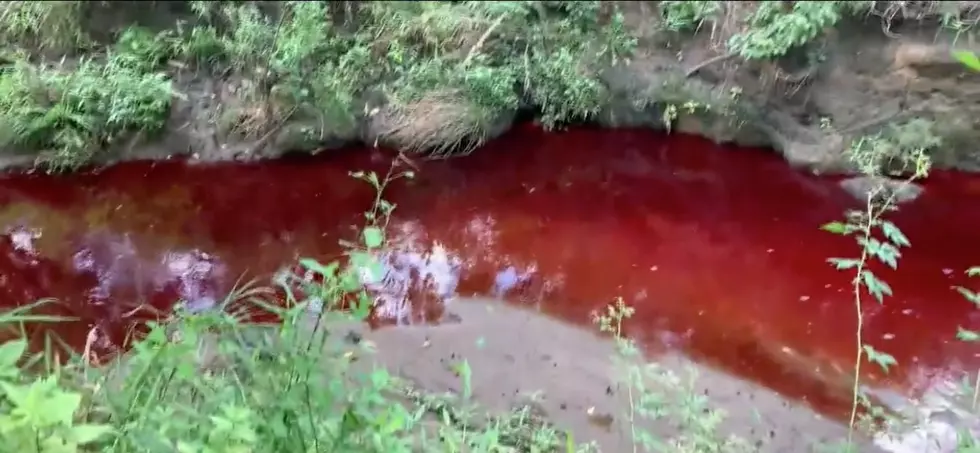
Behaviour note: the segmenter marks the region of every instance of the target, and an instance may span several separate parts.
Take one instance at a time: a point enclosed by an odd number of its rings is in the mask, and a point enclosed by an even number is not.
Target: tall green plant
[[[863,336],[864,319],[863,314],[864,297],[869,294],[877,303],[884,303],[885,298],[892,295],[892,288],[870,269],[870,262],[876,261],[896,270],[902,254],[901,249],[911,246],[910,241],[895,224],[885,218],[888,213],[896,209],[895,202],[896,196],[915,180],[927,176],[930,164],[924,148],[905,150],[896,156],[894,146],[866,146],[885,142],[880,138],[860,141],[851,157],[864,174],[882,181],[867,194],[863,210],[849,212],[845,221],[831,222],[821,228],[835,234],[853,237],[861,252],[859,256],[848,258],[829,258],[828,262],[839,270],[853,272],[852,295],[857,320],[856,339],[857,348],[854,369],[853,401],[849,424],[850,429],[848,443],[852,444],[853,429],[855,425],[859,404],[871,404],[860,392],[861,367],[864,359],[876,364],[886,372],[893,366],[898,365],[894,357],[867,343]],[[881,178],[886,166],[897,157],[905,161],[905,167],[913,170],[896,186]],[[980,60],[971,52],[957,52],[953,55],[971,70],[980,71]],[[966,432],[959,437],[960,444],[957,451],[963,453],[977,451],[977,441]],[[956,336],[962,341],[975,342],[980,340],[980,334],[959,326]],[[954,288],[969,301],[980,308],[980,295],[964,287],[959,286]],[[977,402],[980,397],[980,371],[978,371],[973,385],[965,389],[973,394],[973,409],[977,410]],[[980,268],[966,270],[968,276],[980,275]]]
[[[863,209],[848,211],[845,221],[836,221],[823,225],[821,229],[835,234],[852,237],[861,253],[853,257],[831,257],[827,261],[838,270],[847,271],[853,275],[851,282],[851,293],[857,324],[855,335],[856,350],[854,370],[852,407],[849,422],[848,445],[853,443],[853,429],[856,425],[859,405],[863,400],[860,389],[862,366],[866,358],[887,373],[891,367],[898,365],[893,356],[876,348],[865,340],[863,332],[865,296],[871,296],[874,301],[880,304],[884,303],[885,298],[893,295],[892,288],[871,269],[871,262],[876,261],[893,270],[898,268],[903,249],[911,246],[910,241],[897,226],[885,217],[896,208],[896,198],[914,181],[926,176],[929,170],[929,160],[924,149],[903,150],[902,158],[911,170],[904,178],[896,182],[885,179],[883,158],[894,159],[894,155],[882,156],[886,152],[877,148],[858,147],[850,155],[857,167],[867,176],[881,182],[872,188],[866,195]]]

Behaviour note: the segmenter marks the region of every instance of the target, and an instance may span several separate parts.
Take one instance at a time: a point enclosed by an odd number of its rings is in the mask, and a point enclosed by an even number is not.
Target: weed
[[[747,59],[770,59],[784,56],[792,49],[798,48],[811,41],[837,22],[841,16],[839,2],[795,2],[787,9],[783,2],[758,2],[757,8],[750,18],[747,31],[732,37],[728,43],[730,49]]]
[[[696,31],[700,29],[705,21],[714,19],[722,11],[723,7],[722,2],[718,1],[662,1],[661,5],[667,29],[674,31],[680,31],[691,30]]]
[[[120,58],[111,58],[107,61],[85,60],[70,69],[63,66],[35,65],[22,60],[0,75],[0,128],[3,132],[4,146],[41,150],[39,161],[47,164],[51,170],[74,169],[87,163],[99,149],[115,145],[132,133],[153,133],[162,129],[168,117],[172,93],[171,82],[161,73],[143,73],[127,64],[127,60],[120,54]]]
[[[614,303],[609,305],[603,313],[593,313],[593,319],[599,330],[612,335],[617,346],[618,354],[615,358],[618,363],[628,400],[627,420],[633,442],[633,451],[667,451],[681,453],[749,453],[757,450],[744,439],[733,436],[724,436],[719,433],[719,426],[727,414],[711,408],[707,397],[698,393],[695,388],[696,370],[687,370],[686,376],[680,376],[656,363],[646,363],[635,342],[624,335],[623,324],[635,311],[620,299]],[[669,421],[679,426],[678,435],[669,439],[659,439],[641,427],[643,422]]]
[[[853,272],[852,294],[857,322],[852,408],[849,423],[848,445],[852,444],[853,429],[857,426],[859,405],[869,408],[871,417],[894,418],[883,410],[872,406],[872,402],[861,391],[861,369],[865,359],[881,367],[887,373],[893,366],[900,366],[893,356],[867,343],[863,337],[865,293],[880,304],[893,293],[891,287],[868,268],[870,261],[876,261],[896,270],[902,255],[901,249],[912,245],[899,227],[885,218],[889,212],[895,211],[895,194],[902,192],[883,184],[873,189],[867,196],[864,210],[848,212],[846,222],[831,222],[821,228],[832,233],[854,237],[861,252],[858,258],[829,258],[828,262],[837,269]],[[893,127],[883,134],[856,142],[849,156],[860,170],[868,176],[878,177],[887,172],[904,178],[900,183],[903,187],[927,175],[930,167],[927,151],[939,144],[928,130],[928,123],[912,121],[910,125]],[[958,452],[973,452],[977,441],[968,432],[960,433]],[[980,64],[972,54],[960,53],[955,56],[971,69],[980,70]],[[973,411],[977,409],[976,401],[980,392],[980,374],[974,385],[965,385],[964,393],[973,394]],[[980,336],[975,332],[960,327],[956,334],[961,341],[975,342]],[[975,293],[963,287],[955,287],[957,291],[975,305],[978,299]],[[900,170],[889,170],[895,160],[901,161]],[[972,268],[966,271],[968,275],[980,274],[980,269]],[[920,133],[907,133],[909,129]]]
[[[81,16],[82,2],[68,1],[35,2],[31,1],[7,1],[0,5],[0,24],[5,42],[39,50],[73,50],[89,43],[89,39],[83,30]]]

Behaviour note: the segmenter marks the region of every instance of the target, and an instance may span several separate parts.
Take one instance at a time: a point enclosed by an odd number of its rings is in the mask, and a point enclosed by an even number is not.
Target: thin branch
[[[490,35],[497,27],[499,27],[508,14],[502,13],[483,34],[470,50],[462,63],[464,67],[468,65],[470,61],[483,46]]]
[[[272,137],[284,127],[298,108],[298,106],[294,106],[288,113],[281,118],[279,122],[254,143],[251,147],[250,146],[244,154],[248,156],[251,156],[257,152],[267,144]]]
[[[738,54],[730,52],[725,54],[719,55],[708,59],[696,65],[690,69],[684,74],[687,79],[702,69],[712,64],[728,60],[737,56]]]

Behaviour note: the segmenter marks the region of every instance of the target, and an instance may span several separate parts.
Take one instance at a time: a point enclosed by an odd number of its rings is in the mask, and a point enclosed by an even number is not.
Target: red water
[[[854,353],[855,317],[848,276],[827,266],[825,258],[858,253],[851,240],[819,231],[819,225],[837,218],[856,203],[831,181],[795,172],[769,151],[720,147],[696,138],[643,131],[603,131],[580,129],[556,135],[522,128],[465,158],[423,164],[415,180],[393,183],[385,197],[399,206],[389,228],[396,273],[387,281],[388,300],[377,313],[401,323],[438,318],[443,299],[432,296],[399,303],[399,284],[427,278],[442,286],[444,295],[496,294],[575,323],[589,323],[591,312],[620,297],[637,309],[628,330],[655,351],[658,345],[683,348],[694,356],[835,413],[845,399]],[[0,225],[4,225],[0,283],[7,305],[23,304],[42,297],[57,297],[56,312],[78,317],[79,322],[59,325],[59,334],[70,344],[79,346],[95,325],[105,346],[119,341],[133,308],[146,303],[166,310],[175,299],[221,298],[242,274],[263,279],[302,256],[330,259],[339,253],[338,239],[351,237],[375,194],[369,186],[347,176],[351,170],[387,170],[391,154],[354,150],[324,157],[245,165],[194,166],[177,163],[131,163],[95,173],[68,177],[14,176],[0,180]],[[941,173],[928,181],[926,194],[893,217],[912,242],[897,271],[875,268],[896,292],[884,305],[866,300],[866,340],[898,359],[887,380],[905,386],[918,385],[929,377],[980,364],[977,348],[953,340],[958,326],[980,328],[980,313],[949,288],[964,283],[963,270],[980,262],[980,250],[970,247],[980,239],[980,178]]]

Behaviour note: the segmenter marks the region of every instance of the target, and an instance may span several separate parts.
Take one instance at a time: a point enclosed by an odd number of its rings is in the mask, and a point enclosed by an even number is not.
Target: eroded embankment
[[[0,168],[41,164],[53,169],[74,169],[87,163],[186,156],[196,160],[248,160],[277,157],[289,151],[318,152],[357,143],[385,146],[422,154],[464,153],[510,129],[519,115],[528,114],[549,128],[590,121],[608,127],[640,127],[697,134],[716,141],[773,147],[790,163],[817,171],[853,171],[844,150],[855,149],[889,157],[925,149],[939,166],[969,170],[977,169],[975,113],[977,77],[953,56],[954,50],[978,51],[971,34],[980,9],[977,2],[673,2],[313,2],[167,3],[13,2],[3,5],[3,36],[16,52],[7,52],[0,83],[8,95],[0,107],[7,133],[0,142]]]

